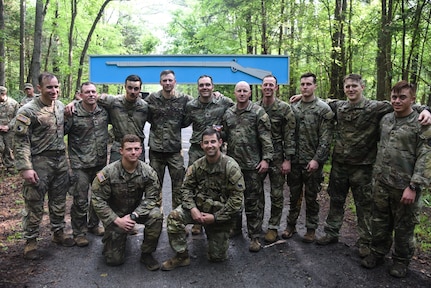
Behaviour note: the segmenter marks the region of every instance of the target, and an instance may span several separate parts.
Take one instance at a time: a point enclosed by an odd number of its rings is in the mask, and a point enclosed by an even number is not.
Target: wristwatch
[[[131,212],[133,213],[130,213],[130,219],[134,221],[135,221],[139,218],[135,212]]]
[[[410,183],[409,186],[410,189],[416,192],[420,192],[421,191],[420,187],[414,184],[415,183]]]

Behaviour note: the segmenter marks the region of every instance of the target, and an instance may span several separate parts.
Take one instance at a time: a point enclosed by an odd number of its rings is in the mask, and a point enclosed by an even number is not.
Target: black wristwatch
[[[416,192],[420,192],[421,191],[420,187],[415,185],[416,184],[410,183],[409,186],[410,189]]]
[[[139,218],[136,214],[132,212],[131,214],[130,212],[130,218],[131,220],[135,221]]]

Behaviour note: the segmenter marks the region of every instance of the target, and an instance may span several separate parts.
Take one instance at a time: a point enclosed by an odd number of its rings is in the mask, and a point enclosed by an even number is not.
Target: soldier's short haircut
[[[316,84],[317,82],[317,78],[315,74],[310,72],[307,72],[303,74],[300,77],[300,79],[305,78],[312,77],[313,79],[313,83]]]
[[[0,94],[6,94],[7,92],[7,88],[3,86],[0,86]]]
[[[42,72],[38,77],[38,82],[41,87],[43,86],[43,80],[47,79],[50,80],[53,78],[57,78],[56,77],[54,74],[47,72]]]
[[[175,74],[173,70],[163,70],[160,74],[160,78],[163,76],[170,74],[172,74],[174,77],[175,79]]]
[[[266,79],[267,78],[274,78],[276,82],[277,85],[277,79],[274,75],[270,74],[269,74],[265,76],[264,76],[262,80]]]
[[[220,140],[221,138],[221,133],[213,128],[211,127],[209,127],[205,129],[202,135],[202,139],[200,140],[203,140],[204,136],[210,136],[215,134],[217,136],[217,140]]]
[[[82,88],[83,86],[92,85],[96,86],[95,83],[91,82],[92,81],[88,81],[83,83],[82,83],[80,87],[81,88],[77,90],[76,93],[80,93],[82,90]]]
[[[124,144],[127,142],[137,142],[141,144],[142,147],[142,143],[141,140],[137,135],[131,134],[126,134],[122,139],[121,144],[121,148],[124,148]]]
[[[397,94],[401,92],[401,90],[405,89],[409,89],[412,97],[416,97],[416,86],[413,84],[406,82],[408,81],[402,80],[398,82],[391,88],[391,92],[397,93]]]
[[[127,76],[127,78],[125,80],[125,84],[127,84],[127,81],[134,82],[140,82],[140,85],[142,85],[142,81],[140,77],[140,76],[132,74],[132,75]]]
[[[363,80],[361,75],[357,74],[349,74],[344,77],[343,82],[344,84],[347,80],[351,80],[357,82],[358,82],[362,85],[364,85],[365,84]]]
[[[199,80],[203,78],[209,78],[211,82],[211,84],[213,84],[213,80],[211,76],[207,75],[202,75],[198,78],[197,82],[199,85]]]

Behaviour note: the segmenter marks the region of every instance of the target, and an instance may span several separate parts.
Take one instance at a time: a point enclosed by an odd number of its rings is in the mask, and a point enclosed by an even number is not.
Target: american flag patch
[[[97,178],[100,183],[104,182],[106,179],[106,178],[103,172],[101,171],[102,172],[98,172],[96,175]]]

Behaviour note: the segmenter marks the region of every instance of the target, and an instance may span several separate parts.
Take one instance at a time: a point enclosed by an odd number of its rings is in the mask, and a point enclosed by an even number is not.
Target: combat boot
[[[309,228],[304,236],[302,240],[302,242],[307,243],[313,243],[315,240],[315,229],[313,229]]]
[[[57,230],[56,232],[55,230],[52,240],[53,243],[59,244],[65,247],[71,247],[75,245],[75,243],[74,239],[64,234],[63,230]]]
[[[370,248],[366,245],[360,244],[359,247],[358,251],[360,258],[364,258],[368,256],[371,252]]]
[[[83,235],[79,236],[78,236],[74,238],[74,240],[77,246],[80,247],[84,247],[89,245],[89,242],[87,238]]]
[[[278,233],[276,229],[268,229],[266,234],[264,238],[265,242],[269,243],[273,243],[277,240],[278,236]]]
[[[316,243],[319,245],[321,245],[325,246],[325,245],[338,243],[339,240],[338,237],[334,236],[331,236],[327,234],[321,238],[317,239]]]
[[[384,263],[384,258],[381,256],[374,253],[370,253],[368,256],[361,260],[361,266],[362,266],[369,269],[375,268],[375,267]]]
[[[141,253],[141,255],[140,262],[146,265],[144,266],[150,271],[155,271],[159,269],[160,267],[160,265],[158,261],[153,257],[152,253]]]
[[[35,260],[40,258],[40,255],[37,250],[37,240],[35,239],[28,239],[24,248],[24,258],[28,260]]]
[[[94,234],[96,236],[102,236],[104,235],[104,231],[105,231],[103,227],[99,226],[98,226],[88,229],[88,232]]]
[[[261,245],[258,238],[252,238],[249,246],[249,251],[252,252],[259,252],[261,248]]]
[[[161,268],[161,270],[166,271],[170,271],[176,268],[180,267],[189,266],[190,264],[190,259],[187,249],[186,251],[182,253],[178,253],[172,258],[162,263]]]
[[[389,274],[394,277],[399,278],[405,278],[407,273],[407,269],[408,265],[402,262],[396,261],[395,260],[389,271]]]
[[[296,227],[294,226],[288,225],[285,230],[284,232],[283,230],[282,237],[284,239],[288,239],[292,237],[296,232]]]

